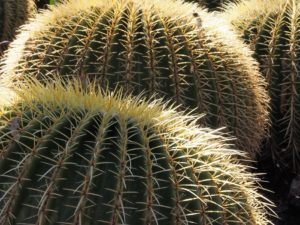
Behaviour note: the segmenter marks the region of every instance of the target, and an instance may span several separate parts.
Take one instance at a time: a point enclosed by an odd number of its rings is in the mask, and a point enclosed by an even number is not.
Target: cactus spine
[[[16,29],[25,23],[28,19],[28,18],[34,14],[36,10],[35,8],[35,4],[33,0],[0,0],[0,57],[5,49],[6,50],[8,42],[12,41],[14,38],[16,33]]]
[[[300,21],[300,6],[299,1],[289,0],[279,0],[265,1],[252,0],[242,2],[235,6],[228,7],[224,15],[233,24],[255,52],[255,56],[259,62],[261,71],[268,81],[268,91],[271,97],[271,124],[270,137],[267,144],[267,149],[270,149],[274,159],[282,167],[292,168],[294,172],[300,172],[300,97],[299,93],[300,89],[300,75],[299,71],[300,65]]]
[[[255,224],[264,225],[268,222],[265,216],[267,204],[261,201],[255,186],[257,179],[247,172],[245,167],[236,163],[234,157],[238,152],[228,148],[219,131],[195,126],[195,117],[176,112],[171,108],[166,108],[158,102],[147,102],[131,97],[122,98],[120,94],[95,93],[92,88],[83,95],[78,85],[65,87],[57,82],[46,87],[40,84],[32,84],[18,91],[19,98],[11,106],[2,107],[0,118],[0,147],[0,221],[2,225],[29,224],[47,225],[52,224],[118,224],[122,225],[147,224],[167,225],[172,224],[217,224]]]
[[[232,135],[237,137],[236,143],[238,147],[243,148],[253,156],[258,149],[267,119],[267,105],[268,99],[263,87],[264,83],[255,62],[251,59],[249,50],[240,42],[236,39],[234,33],[227,29],[225,23],[200,10],[195,19],[194,14],[195,5],[168,0],[161,1],[155,0],[125,0],[121,1],[113,0],[92,0],[88,2],[81,0],[75,0],[59,5],[40,15],[33,21],[25,27],[2,62],[3,68],[2,77],[8,77],[12,80],[16,80],[25,75],[42,79],[51,79],[57,74],[66,78],[74,76],[86,83],[87,79],[95,81],[101,87],[109,86],[113,89],[117,86],[121,86],[125,92],[132,92],[137,95],[144,91],[148,97],[155,93],[187,108],[197,108],[198,112],[207,113],[205,125],[213,127],[227,126]]]

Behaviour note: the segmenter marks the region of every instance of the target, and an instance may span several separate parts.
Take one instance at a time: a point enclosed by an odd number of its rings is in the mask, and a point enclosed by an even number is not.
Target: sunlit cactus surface
[[[120,94],[96,93],[91,89],[83,94],[78,85],[64,87],[60,84],[56,83],[46,87],[39,84],[31,84],[17,92],[19,96],[11,106],[2,107],[0,115],[1,120],[0,137],[0,225],[35,224],[42,225],[55,224],[92,225],[109,224],[130,225],[139,224],[176,225],[193,224],[199,225],[210,224],[251,224],[263,225],[267,224],[266,213],[269,204],[259,196],[256,185],[257,179],[251,174],[246,172],[247,168],[236,163],[235,157],[240,154],[226,145],[226,138],[222,137],[219,131],[206,128],[200,128],[195,125],[195,117],[176,112],[171,108],[163,106],[159,101],[153,102],[131,97],[124,98]]]
[[[228,7],[224,15],[235,27],[243,38],[250,44],[251,48],[255,51],[254,55],[260,64],[260,70],[265,77],[268,83],[267,89],[271,97],[271,118],[272,126],[270,132],[270,137],[267,141],[267,148],[272,154],[277,163],[282,167],[292,168],[294,172],[300,171],[300,87],[300,2],[295,0],[275,0],[267,1],[251,0],[242,2],[234,6]]]
[[[225,126],[237,138],[235,142],[237,146],[254,156],[263,135],[267,119],[267,106],[268,98],[264,87],[265,83],[259,73],[257,64],[251,57],[251,53],[235,36],[224,21],[207,14],[205,10],[197,9],[196,4],[186,3],[170,0],[159,1],[155,0],[92,0],[88,1],[80,0],[73,0],[54,7],[38,16],[22,29],[21,33],[6,56],[2,61],[2,78],[11,81],[22,80],[25,76],[36,77],[40,79],[52,79],[57,75],[66,78],[76,78],[81,80],[84,85],[88,86],[88,80],[96,81],[98,87],[111,88],[122,87],[124,92],[132,92],[137,95],[143,92],[148,96],[155,94],[182,106],[182,108],[197,109],[197,112],[206,113],[204,124],[214,128]]]

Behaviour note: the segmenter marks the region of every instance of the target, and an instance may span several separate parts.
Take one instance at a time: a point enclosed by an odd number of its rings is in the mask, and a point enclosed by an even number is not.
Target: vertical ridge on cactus
[[[220,131],[196,126],[195,117],[183,114],[161,104],[159,100],[154,101],[145,101],[139,98],[128,96],[124,98],[120,93],[96,92],[91,87],[83,92],[77,83],[71,86],[57,82],[45,86],[35,82],[27,84],[17,91],[18,98],[9,106],[1,107],[0,114],[0,197],[0,221],[2,225],[29,224],[47,225],[52,224],[120,224],[124,225],[145,224],[167,225],[172,224],[255,224],[264,225],[268,223],[266,216],[268,204],[257,192],[257,178],[248,172],[246,166],[237,164],[235,156],[242,154],[235,150],[230,149]]]
[[[282,167],[292,168],[295,173],[300,170],[300,144],[299,140],[300,128],[300,98],[299,93],[300,87],[299,60],[300,40],[299,36],[300,24],[300,6],[299,1],[289,0],[265,1],[251,0],[249,1],[244,1],[239,4],[228,7],[223,15],[234,25],[241,35],[250,45],[255,52],[255,56],[259,62],[261,71],[268,81],[268,90],[271,97],[271,124],[270,137],[267,144],[267,149],[270,149],[275,161]]]
[[[17,29],[22,25],[32,16],[33,16],[36,11],[35,4],[33,0],[0,0],[0,57],[5,49],[6,50],[8,43],[14,39],[16,32]]]
[[[117,86],[122,87],[125,92],[137,95],[144,91],[148,97],[155,93],[159,96],[172,101],[184,108],[197,109],[198,112],[207,114],[205,125],[215,128],[225,126],[231,134],[237,137],[235,144],[246,151],[254,157],[264,133],[268,112],[268,98],[264,87],[265,83],[258,71],[257,63],[251,58],[251,52],[237,39],[235,35],[228,27],[225,22],[214,17],[203,10],[197,9],[195,4],[182,3],[171,0],[158,1],[142,0],[127,0],[121,1],[113,0],[93,1],[73,0],[56,6],[38,16],[22,29],[21,33],[6,56],[2,61],[2,78],[8,80],[20,80],[23,76],[37,77],[41,79],[52,79],[56,75],[62,76],[66,79],[72,78],[80,79],[85,86],[89,79],[97,82],[100,87],[108,86],[113,89]]]

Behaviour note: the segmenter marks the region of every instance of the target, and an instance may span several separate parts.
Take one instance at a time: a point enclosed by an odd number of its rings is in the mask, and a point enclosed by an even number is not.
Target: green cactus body
[[[17,29],[27,21],[29,17],[31,17],[36,11],[35,4],[33,0],[0,0],[0,57],[5,49],[6,50],[8,42],[12,41],[14,38],[16,33],[16,29]]]
[[[255,56],[259,62],[261,71],[268,81],[268,91],[271,98],[271,122],[270,137],[267,143],[267,149],[269,149],[277,163],[282,166],[291,168],[295,171],[300,171],[300,97],[299,93],[300,89],[300,75],[299,71],[300,65],[300,31],[300,6],[299,2],[290,0],[264,1],[250,0],[228,8],[225,13],[225,15],[237,29],[255,52]]]
[[[92,80],[105,89],[107,85],[114,90],[116,86],[122,87],[125,93],[132,92],[137,95],[143,92],[148,96],[155,94],[186,108],[195,109],[201,113],[207,113],[205,125],[213,127],[227,126],[232,135],[237,136],[236,145],[253,155],[258,149],[259,142],[263,134],[267,118],[267,104],[268,100],[261,75],[255,62],[250,56],[251,52],[240,42],[236,39],[234,33],[228,29],[225,23],[200,10],[196,17],[194,9],[196,5],[168,0],[161,1],[143,0],[125,0],[121,1],[113,0],[93,0],[87,2],[83,0],[74,0],[54,7],[40,15],[24,28],[3,61],[2,78],[13,80],[20,80],[25,75],[42,79],[53,79],[57,74],[67,79],[75,76],[87,86],[87,80]]]
[[[45,87],[39,83],[31,84],[17,92],[19,97],[9,106],[1,107],[0,120],[0,225],[31,224],[43,225],[56,224],[83,224],[87,225],[114,224],[125,225],[155,224],[159,225],[208,224],[251,224],[267,225],[266,212],[268,204],[260,198],[255,186],[257,179],[243,166],[236,163],[237,151],[227,148],[226,140],[219,131],[195,126],[195,117],[186,115],[164,106],[158,101],[152,102],[128,96],[124,99],[120,94],[96,93],[90,88],[84,95],[80,90],[79,85],[70,86],[57,83]]]

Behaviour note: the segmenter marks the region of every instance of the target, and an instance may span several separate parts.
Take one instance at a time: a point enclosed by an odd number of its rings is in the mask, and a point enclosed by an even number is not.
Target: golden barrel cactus
[[[129,96],[123,98],[119,93],[112,94],[101,92],[96,93],[92,87],[82,92],[78,84],[70,86],[56,82],[46,86],[36,83],[27,85],[17,92],[19,97],[9,106],[1,107],[0,114],[0,225],[34,224],[39,225],[62,224],[79,225],[77,224],[94,225],[114,224],[123,225],[152,224],[161,225],[211,224],[268,225],[266,214],[269,203],[258,194],[257,178],[247,171],[247,167],[236,162],[236,156],[241,156],[239,152],[228,147],[226,140],[219,131],[206,128],[200,128],[195,125],[195,117],[186,115],[171,108],[167,108],[157,101],[152,102]]]
[[[89,0],[72,0],[55,6],[39,15],[22,29],[22,33],[18,37],[2,62],[2,78],[11,81],[22,80],[25,76],[36,77],[40,80],[49,79],[59,76],[65,79],[80,79],[84,86],[88,86],[90,81],[96,82],[98,86],[104,88],[108,86],[114,90],[117,86],[122,88],[124,92],[137,95],[144,92],[148,97],[156,93],[158,97],[163,97],[184,108],[195,109],[200,113],[206,113],[204,124],[214,128],[224,126],[237,138],[235,142],[237,146],[254,156],[257,151],[261,139],[264,134],[268,111],[268,98],[264,87],[265,83],[258,70],[257,64],[251,57],[251,52],[235,36],[224,21],[218,19],[200,9],[193,4],[170,0]]]
[[[300,169],[300,2],[296,0],[271,0],[267,1],[259,0],[250,0],[248,1],[242,1],[240,4],[228,6],[223,15],[236,29],[239,33],[255,52],[254,56],[259,62],[261,71],[268,83],[267,89],[271,98],[271,122],[270,137],[266,142],[266,149],[271,153],[274,160],[280,167],[284,169],[288,168],[294,172],[299,173]]]

